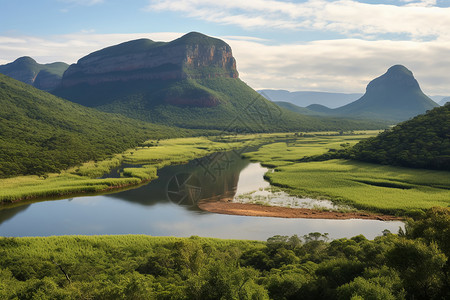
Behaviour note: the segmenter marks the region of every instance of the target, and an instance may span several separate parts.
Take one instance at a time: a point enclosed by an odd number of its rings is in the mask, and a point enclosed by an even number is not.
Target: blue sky
[[[10,62],[21,56],[29,55],[41,63],[60,61],[73,63],[83,56],[101,48],[129,40],[144,37],[156,40],[169,41],[191,31],[196,31],[224,39],[232,47],[241,78],[254,88],[351,92],[364,92],[367,82],[382,74],[393,64],[403,64],[414,73],[426,94],[433,95],[450,95],[450,0],[390,0],[386,1],[368,0],[308,0],[298,1],[276,0],[232,0],[224,1],[202,0],[55,0],[0,0],[0,64]]]

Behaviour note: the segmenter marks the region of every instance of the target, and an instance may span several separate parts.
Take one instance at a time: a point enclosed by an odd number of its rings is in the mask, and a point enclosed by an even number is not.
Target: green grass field
[[[368,131],[350,135],[337,135],[331,132],[321,133],[309,133],[305,135],[291,133],[181,138],[162,140],[150,140],[139,147],[133,148],[104,161],[89,162],[57,174],[49,174],[48,177],[24,176],[0,180],[0,202],[9,202],[30,199],[59,197],[71,194],[111,192],[117,189],[136,185],[157,178],[157,170],[165,166],[185,163],[191,160],[219,151],[223,151],[264,144],[256,151],[243,154],[254,161],[260,161],[264,165],[275,168],[275,172],[266,173],[266,177],[272,184],[285,188],[290,194],[326,199],[352,205],[357,208],[386,213],[404,215],[414,215],[425,209],[435,206],[450,207],[450,172],[395,167],[345,160],[331,160],[319,162],[298,162],[304,157],[321,154],[333,149],[338,149],[352,145],[364,138],[374,135],[378,132]],[[136,166],[125,168],[120,178],[98,178],[124,162]]]
[[[400,215],[408,214],[413,215],[425,209],[435,206],[450,207],[450,173],[445,171],[438,171],[387,166],[347,160],[331,160],[319,162],[299,162],[298,160],[304,157],[325,153],[331,149],[337,149],[355,144],[359,139],[373,135],[369,132],[365,135],[357,136],[324,136],[300,137],[295,141],[274,143],[262,146],[258,151],[244,154],[254,161],[261,161],[263,165],[275,168],[275,172],[266,173],[266,177],[272,184],[286,188],[291,193],[296,195],[328,199],[353,205],[357,208]]]
[[[149,140],[140,147],[133,148],[105,160],[96,162],[92,161],[64,171],[58,174],[50,174],[41,177],[32,175],[4,179],[0,179],[0,202],[6,203],[24,200],[57,197],[73,194],[110,192],[114,189],[137,185],[146,181],[157,179],[157,170],[165,166],[185,163],[193,159],[202,157],[218,151],[229,151],[233,149],[260,144],[278,138],[287,136],[284,134],[262,134],[260,135],[216,136],[208,138],[202,137],[181,138],[162,140]],[[123,162],[137,166],[125,168],[121,178],[98,178],[107,173],[113,168],[118,166]]]

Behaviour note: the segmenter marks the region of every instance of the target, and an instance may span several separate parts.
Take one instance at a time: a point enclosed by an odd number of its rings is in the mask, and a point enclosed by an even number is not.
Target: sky
[[[224,1],[208,0],[19,0],[0,0],[0,64],[6,64],[22,56],[30,56],[40,63],[62,61],[71,64],[91,52],[132,39],[145,38],[160,41],[170,41],[192,31],[196,31],[225,40],[232,48],[241,79],[255,89],[284,89],[292,91],[317,91],[363,93],[369,81],[383,74],[391,65],[402,64],[412,71],[426,94],[450,96],[450,0],[329,0],[228,0]]]

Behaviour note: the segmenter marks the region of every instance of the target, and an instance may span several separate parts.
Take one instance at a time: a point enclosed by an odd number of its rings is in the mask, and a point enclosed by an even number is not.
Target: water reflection
[[[380,235],[385,228],[395,232],[404,224],[400,222],[385,222],[373,220],[332,220],[292,219],[223,215],[210,213],[199,210],[196,205],[192,205],[192,200],[211,199],[228,199],[254,191],[263,192],[258,189],[270,186],[262,178],[265,168],[229,153],[215,155],[202,160],[192,161],[185,165],[172,166],[161,169],[158,173],[159,178],[141,187],[108,195],[81,197],[70,199],[38,202],[21,206],[7,208],[0,211],[0,236],[40,236],[78,234],[88,235],[99,234],[147,234],[157,236],[187,236],[196,235],[209,237],[264,240],[276,234],[287,235],[297,234],[302,235],[316,231],[329,233],[331,238],[349,237],[362,234],[369,238]],[[186,194],[191,198],[181,201]]]

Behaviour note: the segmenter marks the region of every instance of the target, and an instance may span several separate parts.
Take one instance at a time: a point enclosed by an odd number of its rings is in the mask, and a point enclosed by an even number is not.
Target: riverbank
[[[109,193],[113,191],[140,185],[157,178],[157,170],[169,165],[182,164],[194,159],[203,157],[216,152],[227,151],[269,142],[274,138],[283,137],[287,134],[266,134],[262,135],[248,135],[213,137],[203,137],[181,138],[162,140],[149,140],[140,147],[128,150],[109,159],[96,162],[88,162],[76,167],[56,173],[43,176],[22,176],[4,179],[0,179],[0,204],[9,204],[24,201],[64,197],[76,195]],[[119,178],[112,178],[104,175],[123,164],[136,166],[123,168]]]
[[[408,230],[401,235],[385,231],[371,241],[360,234],[351,238],[341,238],[330,241],[328,235],[317,232],[301,235],[278,235],[268,238],[267,242],[195,237],[188,238],[158,237],[142,235],[66,236],[11,238],[0,237],[1,254],[0,259],[0,299],[265,299],[347,299],[359,297],[370,300],[375,295],[382,299],[448,299],[446,261],[450,255],[446,235],[441,228],[450,228],[450,210],[441,208],[427,211],[424,220],[408,221]]]
[[[301,161],[306,157],[346,148],[357,142],[358,138],[354,136],[321,136],[323,137],[300,138],[293,142],[274,142],[261,147],[256,151],[243,154],[252,161],[259,161],[263,166],[267,166],[275,170],[265,174],[265,178],[273,186],[279,187],[293,195],[297,195],[302,198],[325,199],[350,205],[357,209],[378,212],[385,214],[408,216],[415,218],[423,215],[425,209],[433,207],[448,207],[450,203],[450,172],[433,170],[417,169],[383,165],[361,162],[352,160],[336,159],[324,161]]]
[[[294,208],[275,206],[269,206],[254,204],[238,203],[218,201],[211,202],[209,201],[202,201],[197,205],[202,210],[214,213],[234,215],[267,217],[290,218],[326,219],[361,219],[387,221],[401,221],[404,219],[399,217],[390,215],[375,214],[361,211],[343,212],[312,209],[300,208]]]

